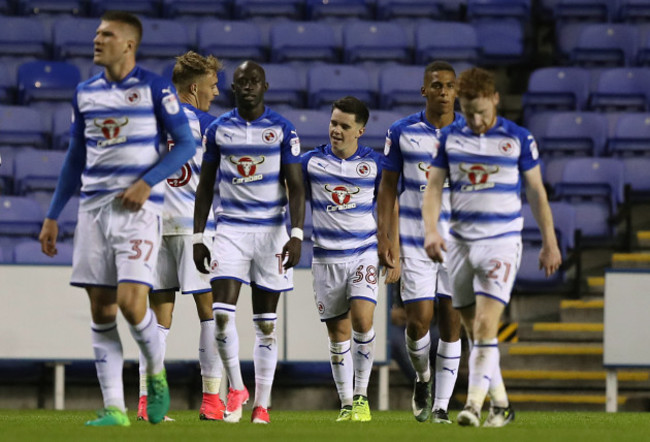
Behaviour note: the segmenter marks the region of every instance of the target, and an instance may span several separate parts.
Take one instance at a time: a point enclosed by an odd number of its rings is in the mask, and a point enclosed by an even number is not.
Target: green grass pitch
[[[473,441],[490,442],[521,441],[525,442],[586,441],[590,442],[611,441],[650,441],[650,413],[544,412],[517,412],[515,422],[501,429],[460,427],[456,424],[446,425],[416,422],[409,411],[373,412],[373,420],[369,423],[334,423],[337,411],[272,411],[270,426],[250,424],[250,410],[245,412],[240,424],[199,421],[197,411],[173,411],[169,413],[177,421],[155,425],[135,421],[135,412],[128,412],[133,424],[127,428],[91,428],[83,425],[86,420],[94,418],[94,413],[85,411],[21,410],[0,410],[0,438],[3,442],[16,441],[98,441],[117,442],[125,440],[138,442],[153,441],[157,442],[172,441],[190,442],[199,440],[228,442],[243,441],[307,441],[340,442],[344,441],[373,442],[387,441],[391,442],[458,441],[469,442]]]

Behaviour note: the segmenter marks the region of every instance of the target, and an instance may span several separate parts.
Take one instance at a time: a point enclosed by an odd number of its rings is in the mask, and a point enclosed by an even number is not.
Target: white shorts
[[[272,292],[280,292],[293,290],[293,269],[283,270],[281,258],[282,250],[289,238],[285,225],[278,226],[273,232],[257,232],[243,231],[224,226],[218,226],[212,249],[211,281],[218,279],[234,279],[247,284],[253,284],[261,289]]]
[[[328,264],[316,263],[312,264],[314,294],[316,305],[322,322],[345,315],[349,310],[350,300],[357,299],[365,300],[377,304],[378,274],[378,257],[374,249],[370,252],[363,254],[356,259],[345,263],[338,263]]]
[[[446,265],[437,263],[430,260],[426,260],[411,258],[401,258],[401,297],[404,304],[417,301],[433,300],[437,297],[444,298],[451,298],[449,278]]]
[[[473,305],[476,301],[474,296],[485,296],[497,300],[505,305],[509,303],[512,289],[515,281],[521,258],[522,246],[520,238],[510,241],[506,240],[502,243],[485,245],[448,241],[448,250],[450,274],[453,290],[452,298],[454,307],[461,308]]]
[[[154,275],[154,292],[171,291],[176,291],[181,290],[181,294],[188,294],[203,293],[211,291],[210,281],[210,277],[199,272],[196,268],[193,258],[193,247],[191,235],[170,235],[162,237],[162,241],[158,257],[156,268]]]
[[[96,286],[115,287],[122,282],[134,282],[153,287],[153,275],[160,245],[162,226],[160,216],[146,209],[141,209],[135,212],[123,208],[119,199],[91,211],[80,211],[74,237],[73,266],[71,284],[77,286]]]

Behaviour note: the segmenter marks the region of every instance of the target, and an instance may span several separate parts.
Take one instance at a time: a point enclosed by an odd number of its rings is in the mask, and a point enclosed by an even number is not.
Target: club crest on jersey
[[[506,155],[512,155],[514,152],[514,147],[513,143],[509,140],[504,140],[499,143],[499,144],[498,148],[500,152]]]
[[[260,156],[255,159],[248,156],[244,156],[237,159],[233,154],[229,158],[231,163],[237,165],[237,170],[242,177],[232,179],[232,184],[240,184],[263,180],[263,174],[255,174],[257,165],[262,164],[265,160],[265,156]]]
[[[356,203],[350,203],[351,196],[359,193],[361,189],[357,186],[349,187],[343,185],[339,185],[334,187],[326,183],[324,189],[331,194],[332,201],[337,205],[327,205],[326,210],[330,212],[345,210],[356,208]]]
[[[418,163],[418,168],[419,170],[424,172],[425,173],[425,177],[428,183],[429,174],[429,171],[431,167],[431,165],[427,165],[427,163],[422,161]],[[420,191],[423,192],[426,190],[427,186],[425,183],[424,185],[420,185]]]
[[[371,170],[371,168],[369,164],[364,162],[362,162],[357,165],[356,170],[357,174],[362,177],[366,177],[370,174]]]
[[[276,142],[278,138],[278,137],[275,131],[271,129],[267,129],[263,131],[262,136],[264,143],[268,144],[272,144]]]
[[[123,117],[123,119],[109,117],[103,120],[96,118],[93,121],[95,126],[99,128],[106,140],[101,140],[96,143],[99,148],[113,145],[125,143],[128,137],[124,136],[119,136],[121,128],[128,124],[128,117]]]
[[[461,191],[476,191],[495,187],[495,182],[488,182],[488,176],[499,171],[499,166],[495,165],[491,165],[477,164],[469,165],[465,163],[461,163],[459,166],[460,170],[467,175],[468,180],[473,184],[469,185],[464,185],[461,187]]]
[[[139,103],[141,99],[141,97],[140,92],[136,89],[132,89],[127,91],[126,90],[125,97],[126,103],[130,105],[135,105]]]

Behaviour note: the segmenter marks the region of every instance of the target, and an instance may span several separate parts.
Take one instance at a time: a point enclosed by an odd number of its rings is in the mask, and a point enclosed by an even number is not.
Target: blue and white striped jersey
[[[163,235],[191,235],[193,231],[193,222],[194,206],[200,174],[200,167],[204,151],[202,139],[207,127],[214,121],[216,117],[200,110],[189,104],[181,103],[182,107],[188,120],[196,146],[196,153],[181,169],[166,179],[165,198],[163,209]],[[215,231],[215,222],[212,207],[209,213],[204,235],[213,236]],[[173,149],[173,140],[168,136],[167,143],[169,149]]]
[[[294,126],[282,116],[267,107],[261,117],[251,123],[239,116],[237,109],[227,112],[215,120],[208,128],[205,135],[206,150],[204,154],[204,161],[219,161],[218,186],[221,199],[216,211],[217,221],[220,225],[232,225],[244,229],[251,229],[257,231],[269,231],[274,227],[283,224],[285,208],[287,201],[285,182],[280,173],[282,164],[296,163],[300,162],[300,142]]]
[[[424,226],[421,213],[423,194],[427,184],[429,167],[438,147],[437,138],[442,131],[428,122],[424,110],[399,120],[392,125],[387,133],[383,162],[383,169],[401,173],[401,186],[399,196],[400,249],[402,257],[429,260],[424,249]],[[445,236],[449,229],[448,223],[450,215],[448,188],[444,190],[438,229]],[[465,126],[464,116],[456,112],[454,121],[450,126]]]
[[[523,224],[521,212],[521,173],[531,169],[539,164],[539,156],[536,142],[529,131],[504,118],[498,117],[495,126],[484,134],[478,135],[474,133],[466,126],[452,126],[443,130],[440,137],[440,145],[437,156],[433,159],[432,166],[447,169],[449,178],[451,198],[451,237],[467,241],[480,241],[485,244],[492,240],[507,237],[519,237]]]
[[[360,146],[352,156],[343,160],[332,153],[331,145],[327,144],[306,153],[302,158],[303,172],[307,185],[307,196],[311,202],[313,223],[314,263],[337,263],[346,262],[354,259],[367,250],[377,249],[377,226],[374,213],[377,189],[381,178],[381,155],[368,147]]]
[[[163,153],[162,143],[166,138],[163,128],[171,128],[187,124],[187,119],[181,110],[175,89],[168,80],[136,66],[123,80],[114,83],[107,80],[103,72],[78,85],[73,100],[73,121],[70,135],[85,145],[86,165],[81,176],[81,193],[80,210],[91,210],[112,201],[117,194],[127,188],[158,163]],[[150,196],[144,207],[159,213],[162,209],[165,185],[162,181],[153,186]]]

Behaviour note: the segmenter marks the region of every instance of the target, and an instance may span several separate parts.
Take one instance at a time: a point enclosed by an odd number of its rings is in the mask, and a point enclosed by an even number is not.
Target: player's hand
[[[539,257],[539,268],[544,270],[547,278],[558,270],[562,262],[561,254],[557,245],[547,246],[543,244]]]
[[[137,181],[124,191],[119,193],[116,198],[122,200],[122,206],[127,209],[132,211],[136,211],[140,210],[149,197],[151,192],[151,187],[144,181],[140,179]]]
[[[282,256],[283,268],[286,270],[295,266],[300,262],[302,241],[298,238],[292,237],[284,246],[282,250]]]
[[[447,251],[445,242],[438,232],[426,232],[424,246],[428,256],[435,262],[442,263],[444,260],[442,251]]]
[[[58,235],[58,225],[57,221],[52,219],[46,218],[43,223],[41,231],[39,235],[39,239],[42,248],[42,252],[48,256],[52,257],[56,255],[58,252],[56,248],[56,242]]]
[[[211,255],[209,250],[205,244],[193,244],[193,259],[196,267],[199,272],[205,274],[209,274],[211,270]]]
[[[395,266],[392,268],[383,267],[383,273],[385,276],[385,284],[391,284],[396,282],[400,279],[401,275],[401,266],[399,260],[397,260]]]
[[[381,237],[378,237],[378,245],[377,243],[379,262],[380,266],[385,268],[392,269],[395,267],[396,263],[395,257],[393,255],[393,249],[391,246],[390,239],[382,235]]]

